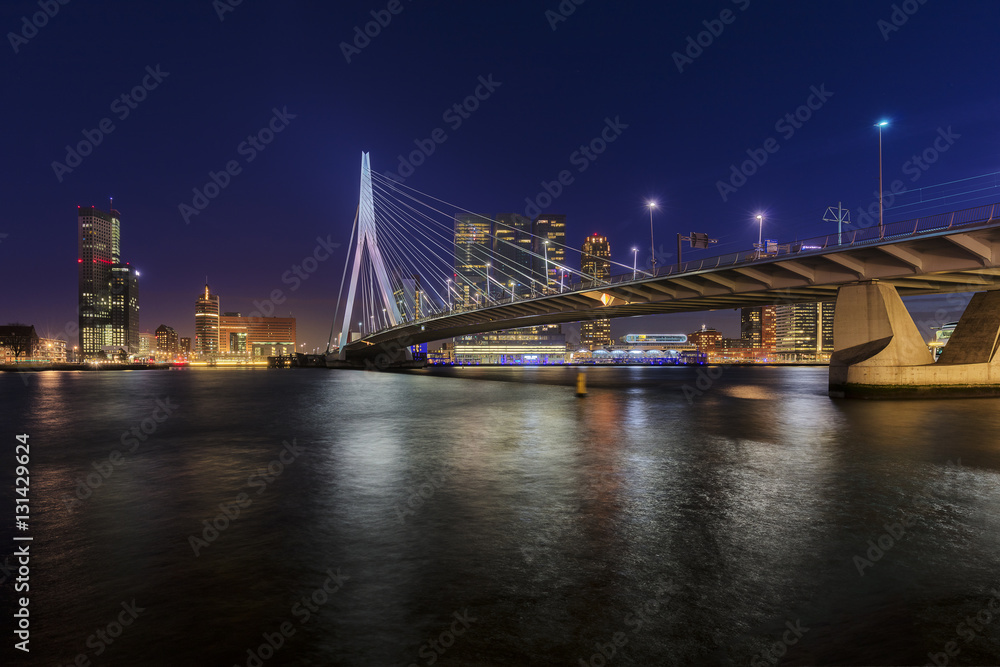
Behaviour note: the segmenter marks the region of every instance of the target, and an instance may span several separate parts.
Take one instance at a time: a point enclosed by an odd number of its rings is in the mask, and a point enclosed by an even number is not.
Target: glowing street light
[[[636,278],[637,268],[637,254],[638,250],[637,248],[633,248],[634,257],[633,266],[633,280],[637,279]]]
[[[888,121],[883,120],[876,124],[879,129],[879,236],[882,237],[883,233],[883,185],[882,162],[882,128],[888,125]]]
[[[653,234],[653,222],[652,211],[658,204],[654,201],[648,201],[647,205],[649,209],[650,217],[651,246],[651,264],[655,274],[656,257],[655,256],[655,246]]]
[[[548,248],[549,240],[544,240],[545,266],[545,281],[543,287],[543,294],[548,293],[549,271],[549,265],[547,251],[548,253]]]
[[[757,213],[756,218],[759,224],[759,231],[758,246],[762,248],[762,215]]]
[[[449,313],[452,309],[452,289],[451,285],[452,279],[447,279],[448,303],[448,307]]]

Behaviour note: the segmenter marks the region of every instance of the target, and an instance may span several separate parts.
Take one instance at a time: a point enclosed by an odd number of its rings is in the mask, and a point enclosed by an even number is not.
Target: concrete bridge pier
[[[981,292],[974,295],[938,361],[934,362],[932,355],[894,287],[874,281],[841,286],[838,292],[834,323],[834,352],[830,362],[829,391],[831,398],[922,398],[1000,396],[1000,358],[997,354],[997,345],[1000,338],[1000,291]]]

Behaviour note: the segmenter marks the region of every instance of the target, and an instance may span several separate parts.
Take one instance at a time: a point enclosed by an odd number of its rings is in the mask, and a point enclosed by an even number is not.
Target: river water
[[[387,373],[309,369],[0,373],[5,461],[0,471],[5,497],[14,486],[14,434],[30,435],[30,532],[30,624],[30,657],[11,649],[14,575],[3,572],[5,654],[36,665],[600,665],[999,664],[1000,651],[1000,400],[848,401],[827,398],[825,367],[607,367],[587,369],[589,395],[574,397],[574,368],[463,368]],[[0,558],[14,552],[12,501],[0,530]]]

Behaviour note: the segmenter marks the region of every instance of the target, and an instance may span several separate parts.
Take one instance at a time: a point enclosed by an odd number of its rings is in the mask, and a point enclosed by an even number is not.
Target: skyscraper
[[[533,280],[539,280],[538,276],[533,275],[535,264],[533,257],[532,221],[525,216],[515,213],[503,213],[496,216],[493,251],[495,258],[492,277],[502,284],[505,290],[509,290],[512,282],[514,294],[521,297],[528,296],[531,292]],[[494,284],[495,288],[500,289],[499,285]]]
[[[536,217],[533,224],[535,237],[533,250],[536,254],[536,274],[541,275],[547,274],[544,284],[548,291],[558,290],[560,283],[560,266],[565,267],[566,219],[565,214],[553,214]]]
[[[835,302],[831,302],[782,304],[775,307],[776,354],[786,361],[826,361],[833,352],[833,323]]]
[[[492,220],[481,215],[460,213],[455,215],[454,242],[455,247],[454,260],[455,279],[453,287],[455,291],[456,303],[468,307],[483,303],[487,292],[487,264],[490,260],[493,243],[491,235],[492,229]]]
[[[78,278],[80,349],[84,359],[97,357],[105,346],[113,346],[132,354],[138,352],[139,343],[138,336],[138,273],[130,264],[121,262],[120,243],[120,213],[112,208],[108,213],[93,207],[78,207]]]
[[[610,275],[610,246],[607,238],[595,233],[585,239],[582,249],[581,264],[581,271],[584,275],[584,280],[588,280],[587,275],[595,280],[606,280]],[[581,344],[591,349],[609,346],[611,342],[611,323],[609,319],[581,321]]]
[[[750,343],[753,350],[760,352],[760,356],[767,357],[773,357],[776,349],[775,318],[775,305],[754,307],[745,307],[741,309],[741,339]]]
[[[195,306],[195,352],[199,354],[215,354],[219,352],[219,327],[220,305],[219,295],[211,294],[206,282],[203,293],[197,300]]]

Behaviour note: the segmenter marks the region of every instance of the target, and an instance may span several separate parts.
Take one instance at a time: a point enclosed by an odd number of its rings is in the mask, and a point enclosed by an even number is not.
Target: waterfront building
[[[245,317],[238,313],[226,313],[219,318],[219,343],[218,354],[234,357],[248,357],[254,359],[264,359],[270,356],[280,356],[294,354],[296,350],[296,319],[292,317]]]
[[[567,353],[565,335],[559,332],[538,330],[540,328],[531,328],[490,332],[459,337],[454,340],[453,352],[454,364],[558,364],[565,363]]]
[[[37,361],[44,362],[63,363],[67,361],[67,341],[60,339],[39,337],[37,347],[33,356]]]
[[[152,352],[156,350],[156,339],[154,334],[149,332],[139,332],[139,341],[138,356],[143,357],[148,357]]]
[[[704,325],[701,330],[688,334],[688,339],[695,347],[699,352],[703,352],[707,354],[711,357],[720,350],[723,336],[721,332],[713,328],[709,328]]]
[[[0,358],[4,364],[26,362],[32,359],[39,346],[39,339],[33,325],[15,324],[0,326]]]
[[[763,358],[773,357],[776,351],[775,306],[769,305],[754,307],[745,307],[741,309],[741,339],[749,342],[752,349],[759,352],[758,357]]]
[[[835,302],[782,304],[775,307],[776,355],[781,361],[828,361],[833,351],[833,327]]]
[[[180,352],[186,355],[190,355],[191,351],[191,337],[180,337],[179,344]]]
[[[177,332],[172,328],[162,324],[155,330],[156,348],[158,352],[174,355],[179,352],[179,342]]]
[[[138,273],[129,263],[121,261],[120,242],[120,213],[113,208],[106,212],[93,207],[78,207],[78,291],[80,351],[83,359],[99,357],[101,351],[110,347],[124,350],[131,355],[138,352],[139,303],[138,298]]]
[[[597,281],[603,281],[608,279],[610,275],[610,245],[606,237],[594,234],[585,238],[583,245],[581,259],[581,273]],[[581,321],[581,344],[585,347],[592,350],[598,347],[605,347],[611,344],[611,319],[600,319]]]
[[[200,355],[207,355],[219,353],[219,332],[220,302],[219,295],[211,294],[207,282],[204,287],[204,292],[198,298],[195,305],[195,352]]]

